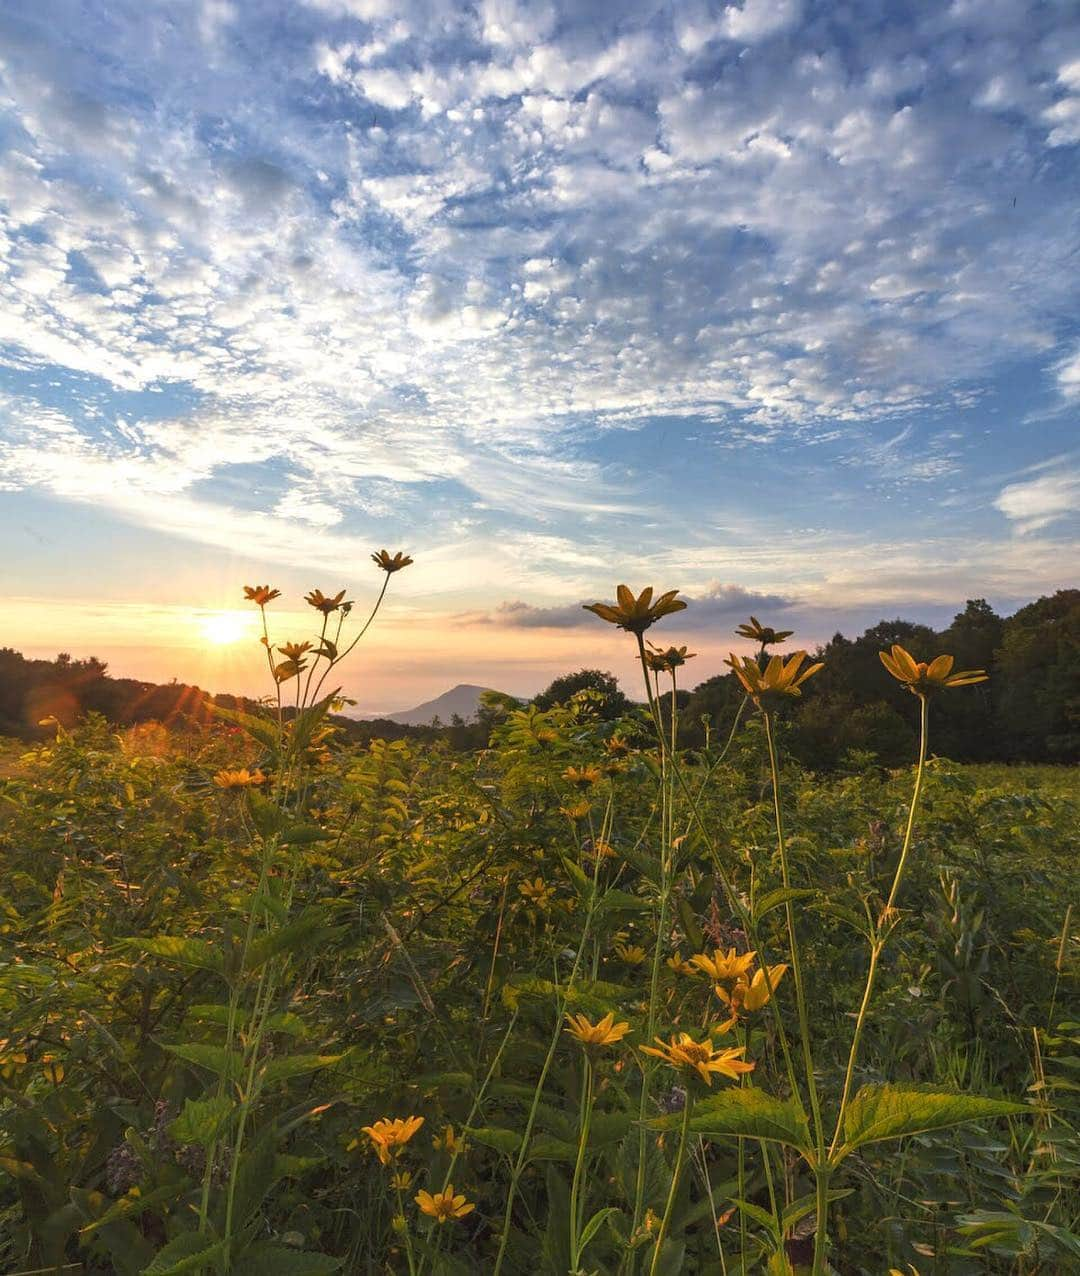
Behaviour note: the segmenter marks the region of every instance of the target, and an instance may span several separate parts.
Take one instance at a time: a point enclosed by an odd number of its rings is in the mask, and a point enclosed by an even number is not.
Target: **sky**
[[[565,670],[595,664],[631,678],[632,641],[580,609],[618,584],[681,589],[692,605],[653,632],[699,652],[690,681],[719,672],[735,625],[751,612],[813,643],[898,615],[942,625],[972,596],[1005,610],[1078,581],[1080,517],[1080,10],[1072,0],[613,2],[524,0],[38,0],[0,8],[0,591],[1,642],[35,655],[98,654],[115,673],[252,693],[266,690],[243,584],[275,584],[275,638],[305,638],[313,625],[303,592],[347,588],[361,610],[382,582],[368,555],[383,546],[413,555],[342,681],[364,709],[401,709],[463,680],[528,694]]]

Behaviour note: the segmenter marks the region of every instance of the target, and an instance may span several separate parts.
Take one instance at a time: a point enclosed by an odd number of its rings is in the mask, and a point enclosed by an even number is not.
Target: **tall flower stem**
[[[920,718],[920,743],[916,775],[901,852],[883,914],[884,929],[880,927],[871,942],[869,967],[849,1053],[837,1122],[829,1153],[830,1157],[834,1156],[842,1138],[843,1124],[850,1096],[861,1043],[876,982],[880,959],[893,925],[893,912],[905,872],[910,850],[916,814],[923,788],[928,741],[928,720],[929,698],[922,694]]]
[[[579,1144],[571,1188],[569,1214],[571,1269],[577,1271],[580,1265],[580,1237],[583,1220],[584,1202],[582,1195],[582,1178],[590,1131],[593,1100],[593,1069],[587,1050],[583,1055],[583,1071]]]
[[[661,813],[659,905],[651,971],[647,1019],[647,1038],[651,1042],[655,1034],[662,949],[670,891],[669,865],[672,825],[672,794],[671,776],[675,761],[673,747],[669,749],[658,704],[651,685],[643,635],[637,634],[638,652],[649,706],[658,742],[661,770]],[[644,1123],[648,1114],[648,1102],[652,1069],[648,1064],[643,1064],[639,1108],[638,1159],[635,1180],[635,1190],[632,1232],[636,1232],[643,1216],[646,1174],[647,1131]],[[673,739],[675,703],[672,695]]]
[[[688,1135],[693,1103],[693,1097],[688,1084],[683,1110],[679,1140],[671,1184],[666,1203],[664,1212],[656,1238],[650,1269],[650,1276],[654,1276],[658,1269],[662,1248],[667,1234],[685,1159]]]
[[[806,1083],[812,1116],[816,1153],[815,1175],[818,1188],[818,1203],[822,1198],[822,1178],[825,1174],[825,1140],[810,1037],[808,1009],[793,904],[790,898],[785,901],[785,913]],[[763,709],[771,774],[775,822],[783,888],[790,888],[790,873],[783,822],[780,775],[775,744],[773,714]],[[825,1220],[823,1212],[818,1219],[812,1276],[819,1276],[824,1269]]]

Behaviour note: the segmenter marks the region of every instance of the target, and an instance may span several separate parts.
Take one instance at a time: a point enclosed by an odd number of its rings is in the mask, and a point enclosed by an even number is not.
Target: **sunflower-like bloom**
[[[816,663],[799,672],[808,654],[804,651],[797,651],[785,661],[779,654],[772,656],[763,672],[753,657],[740,657],[731,652],[726,662],[733,670],[747,693],[763,711],[771,711],[789,697],[801,696],[801,685],[823,667],[823,662]]]
[[[736,953],[736,949],[732,947],[726,950],[716,949],[711,957],[704,953],[695,955],[690,958],[692,965],[716,982],[732,982],[744,977],[753,965],[756,954],[754,950],[740,955]]]
[[[755,616],[751,616],[749,622],[737,626],[735,633],[739,636],[753,640],[761,647],[780,644],[792,635],[794,631],[775,630],[771,627],[761,625]]]
[[[213,784],[220,789],[229,790],[253,787],[264,784],[267,778],[263,772],[257,768],[253,771],[241,767],[241,769],[224,769],[215,774],[213,778]]]
[[[598,767],[592,766],[576,767],[570,766],[563,772],[563,778],[573,785],[586,789],[599,782],[603,778],[603,773]]]
[[[950,655],[940,655],[930,662],[918,662],[901,646],[894,644],[891,649],[891,653],[879,652],[880,660],[891,675],[906,686],[913,695],[924,696],[950,688],[975,684],[989,679],[984,670],[969,670],[952,673],[954,658]]]
[[[744,1013],[753,1013],[767,1004],[788,968],[786,964],[777,964],[766,969],[760,968],[750,977],[746,973],[727,985],[717,983],[714,990],[718,998],[731,1009],[733,1019]]]
[[[475,1209],[475,1204],[467,1201],[464,1194],[454,1195],[453,1185],[448,1183],[444,1191],[432,1194],[422,1190],[416,1195],[415,1199],[422,1212],[443,1224],[449,1219],[459,1219],[464,1217]]]
[[[526,902],[540,909],[547,909],[555,892],[555,887],[546,884],[540,876],[531,881],[527,880],[519,884],[518,891]]]
[[[280,591],[267,585],[258,585],[254,586],[244,586],[245,600],[253,601],[262,608],[281,595]]]
[[[400,1191],[406,1190],[411,1186],[413,1177],[410,1171],[404,1170],[394,1171],[391,1177],[391,1184],[394,1189]]]
[[[376,1121],[373,1125],[362,1127],[362,1131],[367,1134],[381,1162],[385,1165],[389,1165],[400,1149],[414,1136],[424,1123],[424,1117],[412,1116],[405,1119],[396,1119],[384,1118]]]
[[[686,646],[679,647],[671,646],[665,649],[659,648],[649,642],[645,658],[646,664],[651,671],[658,672],[670,672],[683,665],[690,659],[695,657],[696,653],[689,652]]]
[[[614,1012],[610,1012],[596,1023],[591,1023],[584,1014],[565,1015],[568,1025],[565,1031],[572,1036],[584,1047],[601,1047],[617,1043],[631,1030],[629,1023],[622,1021],[616,1024]]]
[[[433,1148],[437,1150],[443,1149],[452,1154],[462,1154],[465,1149],[465,1142],[464,1137],[456,1134],[452,1124],[448,1124],[441,1135],[437,1135],[432,1139]]]
[[[659,1058],[676,1070],[697,1074],[711,1088],[712,1075],[720,1075],[736,1081],[740,1075],[751,1072],[755,1065],[742,1059],[746,1046],[716,1050],[709,1039],[698,1043],[687,1033],[674,1034],[666,1044],[660,1037],[655,1038],[657,1045],[638,1047],[645,1053]]]
[[[299,675],[306,667],[307,662],[304,658],[307,652],[313,650],[310,642],[305,641],[300,643],[289,642],[276,648],[286,659],[274,666],[274,676],[279,684]]]
[[[327,616],[339,609],[344,599],[346,590],[342,589],[333,597],[325,596],[320,589],[314,589],[305,596],[305,601],[311,606]]]
[[[385,548],[371,555],[372,560],[376,565],[389,574],[396,572],[412,564],[414,560],[409,556],[400,551],[391,556]]]
[[[696,974],[697,972],[695,966],[690,962],[685,960],[681,957],[681,953],[677,950],[674,954],[666,959],[666,964],[675,974],[684,976]]]
[[[641,946],[617,942],[614,946],[615,953],[625,962],[630,965],[640,965],[644,963],[647,955],[645,949]]]
[[[617,587],[617,600],[615,604],[599,603],[585,605],[584,609],[592,612],[604,620],[640,637],[646,629],[664,616],[686,609],[687,603],[677,598],[678,590],[667,591],[653,601],[653,587],[647,587],[637,598],[625,583]]]

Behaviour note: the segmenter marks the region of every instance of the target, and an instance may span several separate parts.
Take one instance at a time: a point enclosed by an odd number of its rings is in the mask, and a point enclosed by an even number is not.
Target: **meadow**
[[[759,654],[732,660],[733,710],[689,749],[680,742],[676,688],[687,649],[647,641],[678,630],[678,592],[628,591],[594,607],[596,623],[620,626],[640,657],[644,702],[612,720],[587,690],[545,709],[492,700],[488,746],[463,754],[435,741],[344,743],[335,724],[337,668],[359,642],[407,557],[380,553],[383,591],[364,618],[344,595],[309,594],[316,633],[289,643],[273,631],[274,589],[246,588],[262,619],[269,698],[259,713],[217,708],[218,726],[180,733],[152,724],[117,729],[96,715],[31,747],[11,742],[0,766],[0,1266],[4,1271],[288,1276],[331,1272],[583,1276],[1045,1273],[1080,1271],[1080,1016],[1074,911],[1080,799],[1074,767],[954,763],[935,755],[935,711],[985,676],[887,648],[879,677],[910,692],[919,745],[903,766],[885,767],[867,750],[826,775],[790,756],[788,710],[819,671],[787,634],[750,621],[739,629]]]

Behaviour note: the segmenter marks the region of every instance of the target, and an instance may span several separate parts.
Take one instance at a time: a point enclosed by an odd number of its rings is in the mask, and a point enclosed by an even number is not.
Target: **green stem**
[[[584,1066],[581,1107],[579,1144],[571,1188],[569,1213],[571,1268],[576,1271],[580,1264],[580,1235],[583,1222],[584,1200],[581,1193],[583,1173],[591,1124],[593,1097],[593,1069],[587,1050],[583,1054]]]
[[[867,977],[849,1052],[837,1121],[829,1152],[830,1161],[835,1155],[842,1137],[844,1119],[850,1097],[859,1051],[878,972],[880,958],[888,936],[877,933],[872,940]],[[916,813],[923,787],[928,741],[928,697],[921,695],[920,730],[920,742],[916,778],[909,809],[903,845],[884,912],[882,916],[888,926],[892,925],[891,914],[898,896],[909,854]]]
[[[675,756],[669,752],[658,704],[651,686],[643,636],[638,634],[637,639],[639,658],[650,710],[658,742],[661,767],[661,825],[659,905],[651,971],[647,1021],[647,1039],[651,1043],[655,1035],[661,959],[669,892],[669,860],[671,837],[671,806],[670,779]],[[643,1061],[639,1110],[638,1159],[635,1180],[634,1207],[631,1232],[636,1232],[641,1222],[644,1207],[647,1136],[645,1121],[648,1114],[648,1103],[652,1070],[651,1064]]]
[[[821,1179],[825,1164],[825,1138],[815,1074],[809,1027],[809,1015],[792,900],[788,899],[785,903],[787,929],[807,1090],[812,1114],[816,1153],[815,1176],[820,1193]],[[778,848],[781,864],[782,884],[785,889],[790,888],[790,876],[783,822],[779,766],[775,744],[772,713],[763,710],[771,773],[775,822]],[[823,1216],[818,1220],[812,1276],[820,1276],[823,1271],[825,1236],[825,1220]]]
[[[398,1215],[401,1220],[410,1276],[416,1276],[416,1269],[415,1265],[410,1231],[404,1205],[403,1191],[400,1186],[396,1186],[396,1190],[398,1205]]]
[[[664,1212],[657,1235],[650,1268],[650,1276],[654,1276],[658,1269],[663,1244],[666,1237],[683,1167],[693,1103],[693,1098],[688,1084],[684,1103],[678,1148],[669,1191]]]

